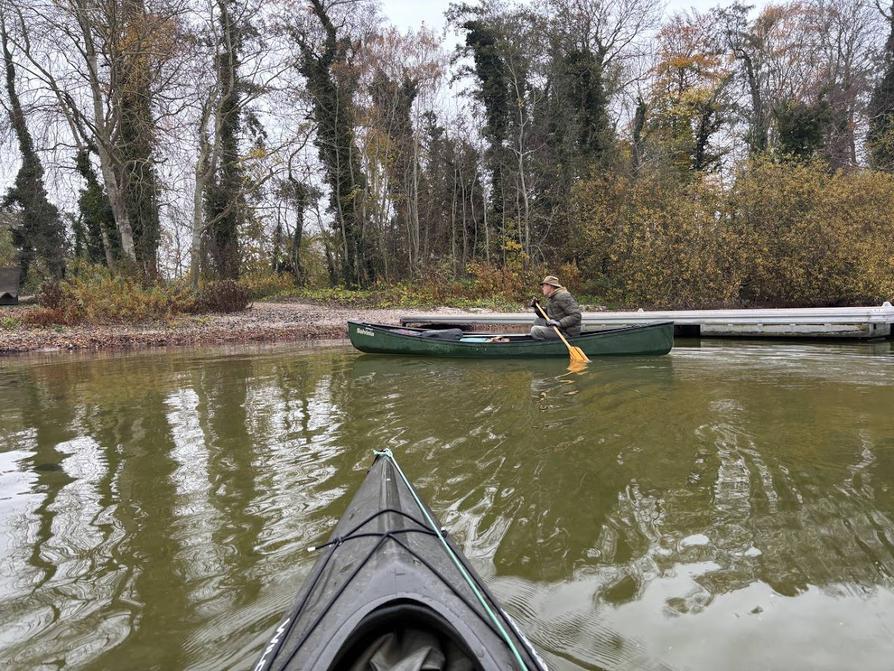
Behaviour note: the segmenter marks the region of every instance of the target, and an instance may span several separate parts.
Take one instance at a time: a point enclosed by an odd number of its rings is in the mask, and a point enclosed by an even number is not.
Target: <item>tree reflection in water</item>
[[[373,449],[389,446],[456,540],[524,628],[558,668],[748,668],[778,665],[788,668],[883,668],[890,661],[894,563],[894,419],[894,358],[862,346],[745,345],[721,348],[703,342],[701,348],[678,348],[670,357],[594,360],[584,371],[566,371],[566,362],[484,362],[360,356],[342,348],[311,350],[294,347],[111,356],[11,360],[0,373],[0,478],[12,484],[0,506],[0,543],[9,558],[0,567],[0,624],[5,632],[0,662],[18,668],[52,663],[113,668],[140,657],[170,668],[249,668],[313,561],[303,548],[327,536],[360,481]]]

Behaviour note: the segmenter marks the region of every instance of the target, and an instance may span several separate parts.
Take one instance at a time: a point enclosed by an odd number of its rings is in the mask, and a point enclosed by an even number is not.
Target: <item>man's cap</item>
[[[541,283],[541,286],[546,285],[555,286],[553,287],[562,288],[562,284],[561,284],[556,276],[549,275],[545,277]]]

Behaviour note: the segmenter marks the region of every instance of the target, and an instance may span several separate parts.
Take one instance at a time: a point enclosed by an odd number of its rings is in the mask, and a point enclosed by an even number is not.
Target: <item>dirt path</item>
[[[342,338],[347,336],[346,322],[349,318],[378,323],[397,323],[400,316],[413,311],[405,309],[372,309],[332,307],[306,302],[267,303],[262,301],[242,313],[183,316],[169,324],[87,326],[19,327],[8,329],[0,328],[0,354],[61,350],[108,350],[163,346],[258,342],[292,341]],[[0,308],[0,320],[7,316],[14,317],[24,308]],[[464,313],[461,309],[439,308],[426,313]]]

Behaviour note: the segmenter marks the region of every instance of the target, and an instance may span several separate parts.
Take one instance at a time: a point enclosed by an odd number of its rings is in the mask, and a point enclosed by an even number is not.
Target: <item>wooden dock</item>
[[[894,320],[894,307],[889,301],[878,307],[814,308],[667,311],[604,312],[583,312],[583,329],[595,330],[663,321],[674,321],[675,335],[697,337],[724,337],[881,339],[891,337]],[[458,312],[454,314],[413,314],[400,317],[401,324],[502,325],[524,325],[533,322],[533,312],[502,313],[474,312]]]

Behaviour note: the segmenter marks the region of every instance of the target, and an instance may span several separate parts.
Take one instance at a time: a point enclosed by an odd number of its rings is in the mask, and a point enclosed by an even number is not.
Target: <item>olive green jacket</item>
[[[559,321],[560,329],[568,335],[573,337],[579,335],[581,331],[581,323],[582,317],[580,307],[572,295],[565,288],[560,288],[549,298],[546,307],[546,312],[549,318]]]

